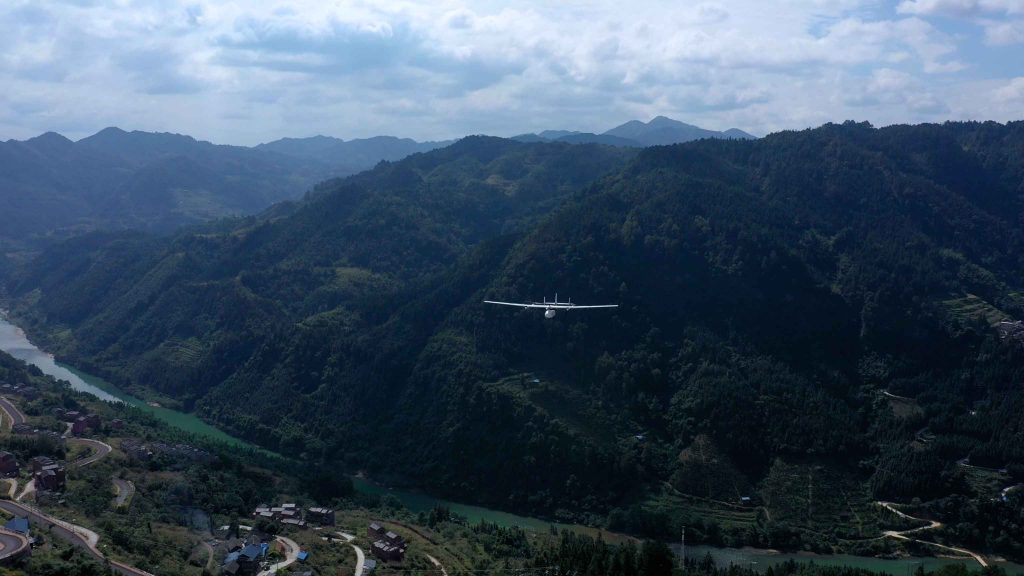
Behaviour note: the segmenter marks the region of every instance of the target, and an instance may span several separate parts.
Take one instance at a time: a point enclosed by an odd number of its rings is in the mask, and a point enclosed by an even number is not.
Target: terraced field
[[[757,521],[758,509],[754,507],[747,507],[723,501],[717,501],[683,494],[676,491],[669,486],[665,486],[662,493],[647,500],[644,504],[644,508],[653,512],[664,512],[672,514],[680,514],[712,520],[725,528],[743,528],[755,525]]]

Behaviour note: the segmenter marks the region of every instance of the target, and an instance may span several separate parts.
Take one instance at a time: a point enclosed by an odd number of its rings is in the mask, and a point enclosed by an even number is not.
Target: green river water
[[[53,357],[30,343],[23,331],[0,314],[0,350],[37,367],[45,374],[69,382],[72,388],[111,402],[124,402],[151,414],[163,422],[187,432],[233,445],[260,449],[255,445],[233,437],[203,421],[194,415],[156,406],[124,393],[108,382],[55,361]],[[898,576],[911,573],[920,563],[928,570],[951,564],[967,564],[970,569],[978,568],[973,561],[926,557],[921,558],[885,559],[844,555],[826,555],[779,553],[768,550],[719,548],[704,546],[687,546],[686,556],[699,558],[710,553],[720,565],[735,564],[763,568],[785,562],[791,559],[802,562],[812,561],[819,564],[857,567]],[[412,491],[386,488],[367,479],[356,476],[353,480],[357,490],[364,493],[380,495],[391,494],[412,512],[427,511],[436,506],[444,506],[473,522],[485,521],[504,526],[517,526],[531,530],[549,530],[552,526],[562,529],[569,529],[594,535],[601,534],[607,542],[623,541],[624,536],[584,526],[560,524],[486,508],[453,502]],[[1010,563],[998,563],[1011,575],[1024,576],[1024,566]],[[678,555],[682,548],[677,544],[675,550]]]

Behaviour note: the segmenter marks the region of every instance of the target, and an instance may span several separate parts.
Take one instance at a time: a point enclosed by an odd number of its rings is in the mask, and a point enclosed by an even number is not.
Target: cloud
[[[782,4],[747,0],[713,0],[687,5],[668,5],[656,0],[576,0],[572,2],[439,0],[435,2],[323,0],[161,0],[157,3],[122,0],[10,0],[0,5],[0,79],[9,95],[0,110],[0,136],[26,137],[49,129],[87,132],[113,123],[135,129],[182,131],[216,141],[248,143],[284,136],[326,132],[346,138],[388,133],[427,139],[483,132],[507,135],[550,128],[599,131],[625,120],[664,114],[717,129],[735,126],[762,133],[864,114],[875,123],[944,119],[944,115],[1013,117],[1013,107],[961,96],[978,87],[970,74],[1001,46],[1022,42],[1021,0],[903,0],[895,7],[870,0],[788,0]],[[973,38],[949,23],[950,19],[967,19],[977,32]],[[1008,84],[1008,77],[986,94]]]
[[[986,20],[982,22],[984,28],[985,40],[987,44],[994,46],[1003,46],[1024,43],[1024,19],[1016,20],[1002,21]]]
[[[993,99],[997,102],[1005,104],[1016,104],[1024,106],[1024,77],[1019,77],[1013,79],[1005,85],[999,88],[993,92]]]
[[[910,74],[889,68],[874,70],[869,78],[854,80],[854,87],[845,93],[844,102],[850,106],[867,108],[888,106],[904,108],[915,119],[935,114],[949,113],[950,108],[933,93],[925,87],[922,81]]]
[[[1024,13],[1024,0],[903,0],[897,7],[897,12],[903,14],[910,14],[922,16],[932,16],[967,17],[990,13],[1015,14]]]

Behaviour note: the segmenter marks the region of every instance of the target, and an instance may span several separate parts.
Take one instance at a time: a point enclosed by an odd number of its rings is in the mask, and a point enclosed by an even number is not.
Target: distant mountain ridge
[[[5,208],[5,226],[0,229],[0,252],[16,252],[24,248],[94,230],[136,229],[164,233],[180,227],[224,218],[258,213],[277,203],[300,198],[321,180],[352,175],[370,169],[382,161],[392,162],[451,145],[454,140],[420,142],[407,138],[380,136],[348,140],[322,135],[303,138],[283,138],[250,147],[216,144],[178,133],[131,131],[112,126],[75,142],[53,131],[25,140],[0,142],[0,202]],[[511,138],[521,142],[557,142],[634,148],[683,142],[702,138],[749,139],[754,137],[736,128],[720,133],[659,116],[649,122],[631,121],[600,134],[563,130],[549,130]]]
[[[111,126],[75,142],[53,131],[25,140],[0,142],[0,202],[5,208],[4,226],[0,230],[0,248],[17,250],[47,239],[60,239],[92,230],[137,229],[160,232],[231,216],[257,213],[278,202],[297,199],[325,179],[351,175],[371,168],[383,160],[394,161],[415,153],[435,149],[451,142],[423,142],[387,136],[345,141],[332,137],[286,138],[253,147],[214,144],[182,134],[132,131]]]
[[[524,142],[549,141],[558,141],[574,143],[593,143],[627,147],[642,147],[682,143],[706,138],[719,139],[756,139],[756,137],[740,129],[733,128],[723,131],[715,131],[688,124],[663,116],[658,116],[646,123],[638,120],[632,120],[599,134],[562,130],[546,130],[536,134],[523,134],[512,138]]]
[[[300,158],[313,160],[324,163],[339,172],[354,173],[370,168],[380,161],[396,161],[416,153],[425,152],[450,145],[455,140],[418,142],[412,139],[389,136],[378,136],[361,139],[346,140],[321,135],[307,138],[283,138],[255,146],[254,149],[274,152]]]
[[[133,228],[162,232],[190,224],[227,216],[254,213],[282,200],[297,198],[317,182],[333,174],[321,164],[266,151],[237,146],[217,145],[179,134],[131,132],[111,127],[76,142],[52,131],[24,141],[9,140],[0,144],[0,205],[5,206],[4,225],[0,230],[0,243],[27,245],[43,238],[62,238],[93,229]]]

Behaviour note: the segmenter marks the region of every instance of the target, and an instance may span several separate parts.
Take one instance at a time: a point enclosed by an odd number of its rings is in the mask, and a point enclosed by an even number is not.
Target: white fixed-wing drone
[[[578,305],[571,302],[571,299],[565,302],[559,302],[558,297],[556,292],[554,302],[548,302],[545,297],[544,301],[539,303],[535,302],[531,303],[517,303],[494,301],[485,300],[484,303],[510,306],[525,308],[541,308],[545,309],[544,317],[550,319],[556,315],[556,311],[561,310],[593,309],[596,308],[617,308],[618,304],[600,305]]]

